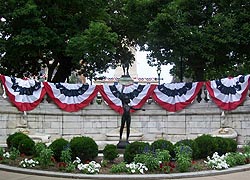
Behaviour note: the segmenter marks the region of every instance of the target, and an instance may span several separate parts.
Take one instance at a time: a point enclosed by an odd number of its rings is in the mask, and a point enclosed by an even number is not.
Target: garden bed
[[[234,140],[215,137],[215,138],[208,135],[203,135],[193,140],[183,140],[173,144],[169,141],[163,139],[157,140],[150,144],[146,142],[137,141],[129,144],[122,155],[118,155],[118,150],[116,146],[111,144],[105,146],[101,155],[98,152],[98,146],[92,138],[86,137],[74,137],[70,142],[62,138],[53,141],[48,147],[42,143],[35,143],[25,135],[20,133],[16,133],[8,137],[7,141],[8,149],[0,148],[0,163],[12,166],[50,171],[87,174],[165,174],[203,171],[211,169],[227,169],[236,166],[250,163],[250,145],[245,146],[242,152],[237,151],[237,144]]]

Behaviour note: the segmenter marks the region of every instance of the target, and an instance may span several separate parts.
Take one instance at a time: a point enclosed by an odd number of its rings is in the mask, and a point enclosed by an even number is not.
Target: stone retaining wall
[[[237,141],[239,145],[245,144],[245,143],[250,141],[250,100],[248,96],[247,99],[242,106],[239,107],[235,110],[228,112],[224,112],[220,109],[211,101],[207,102],[203,101],[199,103],[195,102],[183,110],[175,113],[165,111],[159,106],[153,102],[150,104],[145,104],[144,107],[147,111],[138,111],[132,114],[131,128],[135,131],[139,132],[143,135],[141,140],[151,142],[157,139],[162,138],[175,142],[182,139],[191,138],[195,138],[201,134],[208,134],[218,129],[223,126],[233,128],[238,134]],[[8,100],[1,97],[0,100],[0,144],[4,144],[8,135],[20,129],[28,129],[30,134],[46,134],[51,135],[51,140],[61,137],[69,139],[74,136],[82,135],[92,137],[95,141],[109,143],[109,140],[106,135],[110,132],[119,129],[121,116],[111,109],[103,102],[100,105],[95,102],[78,112],[70,113],[60,110],[53,102],[49,103],[44,100],[35,110],[27,112],[27,115],[17,110]],[[119,140],[117,135],[117,142]]]

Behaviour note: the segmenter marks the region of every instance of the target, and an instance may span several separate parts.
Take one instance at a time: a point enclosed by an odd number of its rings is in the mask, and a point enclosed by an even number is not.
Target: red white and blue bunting
[[[210,96],[212,99],[218,106],[219,107],[224,110],[231,110],[235,109],[245,100],[249,87],[249,75],[245,76],[241,75],[236,77],[230,78],[225,78],[223,79],[210,81],[206,82],[206,87],[208,91]]]
[[[191,82],[189,83],[173,83],[158,85],[155,89],[152,95],[152,97],[160,106],[168,111],[175,112],[181,110],[191,103],[194,99],[200,90],[203,84],[202,82]]]
[[[134,84],[126,86],[120,85],[122,84],[118,84],[116,85],[99,85],[98,88],[103,98],[112,109],[121,114],[123,113],[123,109],[122,105],[121,96],[122,92],[130,98],[130,106],[134,107],[135,108],[141,108],[145,103],[152,93],[155,88],[155,85],[149,85],[151,84],[144,85]]]
[[[69,112],[73,112],[78,111],[82,109],[91,103],[97,94],[97,87],[94,85],[73,84],[63,83],[54,83],[44,82],[45,88],[47,92],[50,97],[61,109],[66,111]]]
[[[10,101],[21,111],[30,111],[37,107],[42,100],[46,92],[54,102],[63,110],[69,112],[79,111],[91,103],[99,91],[104,100],[112,109],[121,114],[123,113],[123,110],[121,98],[122,93],[130,98],[130,105],[135,108],[141,108],[149,98],[151,96],[160,106],[168,111],[173,112],[180,111],[188,105],[192,103],[203,85],[203,82],[177,83],[171,83],[158,85],[146,84],[148,85],[133,84],[128,86],[119,84],[115,85],[92,85],[74,84],[62,83],[38,82],[32,79],[25,80],[18,78],[0,75],[0,78],[5,88]],[[211,98],[218,106],[220,108],[224,110],[231,110],[235,109],[245,100],[249,87],[250,75],[245,76],[241,75],[237,77],[220,79],[206,82],[206,87]]]
[[[21,78],[10,77],[2,75],[0,75],[1,77],[2,82],[5,88],[7,94],[11,102],[21,111],[28,111],[32,110],[37,107],[42,100],[46,92],[42,83],[31,79],[27,80],[19,79]]]

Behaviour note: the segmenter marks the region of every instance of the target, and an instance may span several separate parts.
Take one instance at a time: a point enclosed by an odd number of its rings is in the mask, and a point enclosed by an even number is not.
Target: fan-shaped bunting
[[[11,102],[21,111],[28,111],[32,110],[38,106],[38,105],[42,100],[46,92],[42,83],[36,81],[32,79],[25,80],[18,78],[6,76],[1,75],[1,79],[4,86],[6,90],[8,96]]]
[[[217,80],[209,81],[206,82],[206,87],[208,91],[210,96],[212,99],[218,106],[219,107],[224,110],[231,110],[235,109],[243,102],[246,97],[249,87],[249,75],[245,76],[241,75],[236,77],[230,78],[232,77]]]
[[[194,99],[200,90],[203,84],[202,82],[189,82],[187,83],[171,83],[158,85],[155,89],[152,95],[152,97],[160,106],[168,111],[175,112],[181,110],[191,103]]]
[[[148,84],[146,85],[134,84],[126,86],[119,84],[116,85],[99,85],[98,88],[103,98],[112,109],[121,114],[123,113],[122,102],[120,98],[122,93],[130,98],[130,105],[134,107],[135,108],[141,108],[150,96],[152,93],[156,85],[152,85]]]
[[[62,109],[68,112],[71,112],[78,111],[90,104],[93,100],[97,94],[97,90],[96,85],[89,85],[77,84],[59,83],[55,83],[45,82],[44,85],[45,85],[46,91],[52,100]]]

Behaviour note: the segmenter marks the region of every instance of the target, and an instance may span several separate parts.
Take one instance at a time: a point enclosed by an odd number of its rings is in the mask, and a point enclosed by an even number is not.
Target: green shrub
[[[128,163],[129,163],[133,162],[134,158],[137,155],[135,154],[140,154],[146,152],[150,152],[150,147],[149,143],[136,141],[126,146],[124,154],[124,161]]]
[[[243,165],[247,162],[246,161],[245,162],[246,158],[244,154],[236,152],[237,153],[228,153],[225,159],[226,159],[226,161],[230,168],[231,167],[239,165]]]
[[[70,164],[72,159],[72,155],[71,150],[72,149],[68,148],[67,149],[62,151],[61,154],[60,158],[61,162],[65,162],[66,164]]]
[[[215,147],[214,152],[217,152],[219,155],[220,156],[227,153],[229,149],[229,144],[230,146],[229,140],[228,142],[225,138],[219,137],[213,137],[214,143],[215,143]]]
[[[184,154],[185,156],[189,156],[191,159],[192,155],[192,151],[193,152],[191,147],[181,144],[180,145],[175,147],[174,151],[175,151],[176,156],[177,158],[179,154],[180,155]]]
[[[148,152],[149,153],[137,154],[136,155],[134,158],[134,162],[137,163],[141,163],[145,165],[148,169],[148,170],[152,172],[153,171],[159,168],[159,161],[152,153]]]
[[[103,152],[104,158],[105,159],[111,161],[112,161],[116,158],[118,157],[118,151],[116,146],[112,144],[107,144],[104,148]]]
[[[120,162],[122,163],[112,165],[111,169],[110,170],[111,173],[124,173],[128,172],[128,168],[126,167],[126,163],[124,162]]]
[[[40,155],[41,151],[47,148],[46,144],[41,142],[39,142],[35,144],[34,151],[34,156],[37,157]]]
[[[163,150],[157,149],[156,152],[156,159],[157,157],[158,161],[165,162],[169,162],[171,158],[171,157],[168,150]]]
[[[228,146],[227,152],[236,152],[237,150],[237,143],[234,139],[226,138],[223,140],[228,143],[228,144],[227,148]]]
[[[29,138],[29,136],[21,132],[16,132],[13,134],[9,135],[6,141],[8,148],[10,149],[14,147],[14,148],[18,149],[18,148],[20,141],[26,138]]]
[[[151,148],[153,152],[154,151],[158,149],[163,150],[168,150],[171,156],[173,157],[174,155],[174,145],[169,141],[164,139],[160,139],[155,141],[151,144]]]
[[[180,172],[184,172],[188,171],[189,167],[191,167],[192,163],[191,164],[192,158],[191,159],[192,155],[192,151],[191,147],[181,144],[178,146],[176,146],[175,150],[176,156],[176,160],[177,168]]]
[[[216,147],[216,142],[212,136],[210,135],[204,135],[197,137],[195,140],[195,141],[197,144],[199,151],[198,150],[199,154],[198,152],[198,158],[206,158],[208,156],[212,156],[215,151]]]
[[[248,154],[250,154],[250,145],[244,145],[243,148],[243,153]]]
[[[13,148],[12,147],[10,151],[9,154],[10,152],[10,157],[8,157],[12,160],[16,160],[18,156],[19,158],[20,154],[19,150],[14,147]]]
[[[198,159],[199,151],[198,145],[197,145],[196,141],[195,141],[191,139],[183,139],[185,140],[181,140],[177,142],[174,146],[174,150],[177,146],[180,146],[181,144],[191,147],[192,151],[192,158],[194,159]]]
[[[49,147],[53,152],[55,160],[59,162],[60,160],[61,155],[62,151],[68,148],[69,146],[69,141],[66,140],[62,138],[61,138],[54,140],[49,146]]]
[[[97,158],[98,152],[98,147],[96,143],[92,138],[88,137],[87,137],[81,136],[83,137],[75,137],[71,139],[70,143],[70,147],[72,151],[72,158],[74,158],[78,157],[84,162],[88,160],[93,160],[96,156]]]
[[[34,153],[35,142],[30,138],[25,138],[21,140],[19,144],[18,151],[19,149],[20,153],[23,153],[27,155],[33,155]]]
[[[4,148],[0,147],[0,160],[2,158],[5,151],[4,152]]]
[[[9,135],[6,140],[7,147],[10,149],[11,147],[12,142],[11,144],[11,142],[14,137],[20,134],[24,134],[20,132],[16,132],[14,133]]]
[[[53,155],[53,151],[51,149],[47,148],[46,148],[42,150],[39,155],[37,159],[38,159],[39,163],[42,168],[48,168],[48,166],[52,164],[51,158]]]

